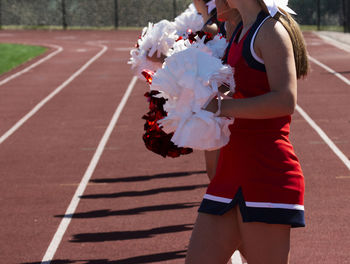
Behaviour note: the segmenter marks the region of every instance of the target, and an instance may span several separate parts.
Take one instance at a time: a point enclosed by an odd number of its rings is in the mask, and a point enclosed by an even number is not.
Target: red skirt
[[[261,222],[275,224],[286,224],[295,227],[305,226],[304,213],[304,177],[297,157],[289,140],[289,132],[290,116],[280,118],[259,120],[237,119],[230,129],[231,133],[230,143],[221,149],[216,174],[209,186],[198,212],[220,215],[223,214],[238,204],[244,222]]]

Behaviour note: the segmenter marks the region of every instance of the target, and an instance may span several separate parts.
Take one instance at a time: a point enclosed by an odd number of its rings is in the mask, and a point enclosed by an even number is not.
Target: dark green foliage
[[[64,27],[64,20],[67,24],[68,28],[80,27],[107,28],[117,25],[121,27],[142,27],[146,26],[148,22],[157,22],[163,19],[173,20],[174,16],[179,14],[193,1],[189,0],[0,0],[0,25],[7,26],[15,25],[20,26],[53,26]],[[320,2],[320,22],[321,26],[334,26],[338,27],[343,26],[346,18],[350,24],[350,0],[290,0],[290,5],[298,14],[295,18],[300,24],[307,25],[317,25],[318,20],[317,3]],[[63,18],[62,6],[65,6],[65,21]],[[343,11],[344,4],[347,11]]]
[[[1,17],[0,25],[7,26],[11,26],[15,25],[22,26],[63,26],[64,22],[63,17],[62,6],[65,7],[65,20],[68,27],[114,27],[116,24],[122,27],[141,27],[146,26],[147,22],[157,22],[162,19],[173,20],[174,14],[178,15],[193,1],[189,0],[176,0],[175,3],[176,10],[174,10],[174,0],[76,0],[0,0],[0,11]],[[63,5],[61,1],[65,1]]]
[[[317,0],[290,0],[289,3],[290,7],[298,14],[295,18],[300,24],[307,25],[317,25]],[[321,21],[321,25],[325,26],[334,25],[339,25],[339,26],[343,25],[344,18],[342,10],[342,0],[320,0]]]

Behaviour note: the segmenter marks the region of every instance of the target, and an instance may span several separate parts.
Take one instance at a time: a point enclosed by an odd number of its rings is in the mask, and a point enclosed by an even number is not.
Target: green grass
[[[41,30],[61,30],[64,28],[61,26],[50,26],[32,25],[8,25],[4,26],[3,24],[2,29],[7,30]]]
[[[34,46],[17,44],[12,44],[0,43],[0,57],[1,61],[0,66],[0,75],[20,65],[29,60],[34,58],[43,53],[47,50],[46,48],[38,46]]]
[[[143,31],[141,30],[145,27],[126,27],[122,26],[124,27],[118,27],[118,30],[130,30]]]

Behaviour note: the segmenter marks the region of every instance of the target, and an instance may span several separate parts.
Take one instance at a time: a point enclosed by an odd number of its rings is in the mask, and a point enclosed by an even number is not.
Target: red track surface
[[[63,51],[30,71],[0,87],[0,137],[37,104],[59,86],[102,49],[97,42],[108,47],[107,51],[46,104],[14,133],[0,145],[1,205],[1,219],[0,264],[40,263],[115,111],[132,78],[130,67],[126,63],[129,57],[128,48],[133,46],[139,32],[51,31],[0,31],[0,42],[56,44],[63,47]],[[178,159],[164,159],[146,150],[142,142],[143,124],[141,117],[148,109],[143,93],[148,89],[144,82],[138,81],[115,127],[69,226],[51,263],[107,264],[168,263],[183,263],[186,247],[196,215],[196,211],[208,181],[205,174],[202,153],[198,152]],[[350,184],[350,172],[345,166],[301,116],[296,112],[292,128],[292,140],[303,167],[306,179],[306,228],[293,230],[291,264],[319,264],[350,263],[350,228],[348,219],[350,214],[349,194]],[[350,156],[350,87],[333,75],[312,63],[312,74],[299,84],[299,104],[329,136],[345,155]],[[306,34],[310,55],[350,79],[350,54],[327,44],[312,33]],[[18,69],[0,77],[0,81],[15,73]]]

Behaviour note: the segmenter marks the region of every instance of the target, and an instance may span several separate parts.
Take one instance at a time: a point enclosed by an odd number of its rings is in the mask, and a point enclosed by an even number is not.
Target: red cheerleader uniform
[[[198,212],[221,215],[234,207],[238,204],[244,222],[261,222],[275,224],[286,224],[295,227],[305,226],[304,215],[304,177],[298,160],[289,139],[291,116],[283,116],[283,117],[267,119],[248,119],[236,118],[234,124],[230,127],[231,135],[229,143],[221,149],[215,177],[209,185]],[[234,97],[239,98],[247,98],[262,95],[270,91],[266,70],[263,62],[254,52],[253,44],[257,33],[262,25],[270,16],[262,11],[258,16],[256,21],[243,38],[238,42],[239,36],[243,25],[239,25],[234,35],[228,52],[227,61],[235,70],[236,91]]]

